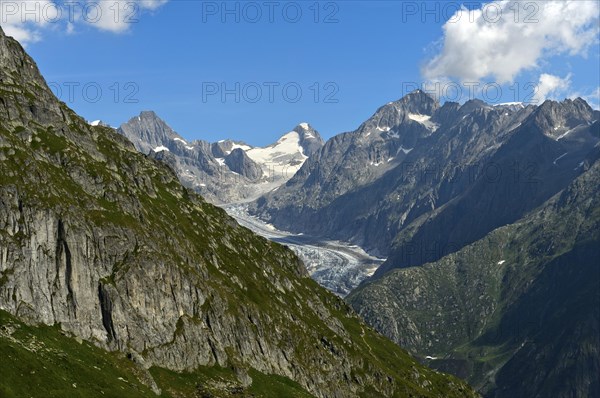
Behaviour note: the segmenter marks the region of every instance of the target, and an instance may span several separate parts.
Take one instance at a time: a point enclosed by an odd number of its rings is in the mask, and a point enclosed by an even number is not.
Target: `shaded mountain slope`
[[[432,366],[464,377],[489,397],[596,397],[600,395],[599,373],[600,369],[599,317],[600,299],[600,149],[597,145],[588,157],[579,177],[539,208],[517,222],[497,229],[476,242],[433,263],[391,271],[380,278],[358,288],[347,300],[375,328],[426,360]]]

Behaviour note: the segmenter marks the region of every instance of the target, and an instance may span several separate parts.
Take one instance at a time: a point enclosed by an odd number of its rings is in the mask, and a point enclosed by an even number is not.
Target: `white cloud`
[[[87,0],[85,9],[82,9],[83,19],[86,23],[99,29],[116,33],[121,33],[127,31],[134,24],[138,22],[141,14],[147,10],[155,10],[164,4],[169,0],[139,0],[135,1],[127,0],[107,0],[103,1],[91,0]]]
[[[556,54],[585,55],[588,48],[598,42],[598,24],[599,6],[596,0],[554,1],[524,1],[520,2],[504,0],[491,2],[476,10],[468,10],[464,7],[443,25],[444,35],[440,52],[423,67],[423,75],[429,79],[453,78],[463,81],[479,81],[484,78],[493,78],[500,84],[512,82],[521,71],[537,68],[545,57]]]
[[[18,1],[0,0],[0,24],[6,34],[13,37],[24,45],[41,40],[41,29],[49,24],[49,22],[57,20],[58,13],[57,8],[55,3],[49,0],[22,0]]]
[[[139,0],[140,6],[145,9],[153,10],[156,9],[166,3],[169,0]]]
[[[41,40],[45,29],[58,27],[68,34],[75,34],[77,25],[83,26],[87,25],[101,30],[116,33],[122,33],[127,31],[138,21],[144,12],[153,11],[168,2],[168,0],[78,0],[66,2],[60,2],[49,0],[0,0],[0,24],[7,35],[12,36],[24,45]]]
[[[547,99],[561,99],[560,96],[566,97],[565,93],[569,90],[571,83],[571,75],[567,75],[564,79],[557,76],[544,73],[540,77],[531,102],[534,104],[540,104]]]

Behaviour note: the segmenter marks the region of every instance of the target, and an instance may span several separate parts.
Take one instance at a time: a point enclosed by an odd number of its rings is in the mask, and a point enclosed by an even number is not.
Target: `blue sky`
[[[50,85],[60,98],[88,120],[101,119],[115,127],[143,110],[153,110],[185,138],[214,141],[225,138],[240,139],[254,145],[266,145],[301,122],[310,122],[325,138],[354,129],[382,105],[399,98],[415,87],[426,88],[461,101],[477,96],[494,103],[584,96],[597,107],[600,69],[600,53],[598,41],[598,2],[556,2],[554,9],[534,2],[513,6],[502,3],[467,3],[467,10],[457,14],[462,3],[345,1],[335,2],[276,2],[271,10],[266,2],[147,1],[115,3],[107,0],[87,8],[113,14],[109,19],[82,18],[74,8],[71,22],[61,4],[63,15],[51,21],[0,20],[4,29],[18,37],[37,62]],[[121,7],[119,19],[106,8],[114,4]],[[4,14],[15,13],[2,1]],[[124,21],[131,12],[134,20]],[[480,87],[470,94],[469,87]]]

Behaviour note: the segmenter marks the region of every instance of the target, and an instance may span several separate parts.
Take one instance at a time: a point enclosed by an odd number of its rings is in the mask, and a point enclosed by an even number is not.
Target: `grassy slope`
[[[0,397],[6,398],[37,397],[157,397],[154,393],[140,381],[140,369],[122,353],[115,352],[109,353],[87,342],[68,336],[57,326],[27,326],[6,312],[0,310],[0,393]],[[239,390],[235,387],[236,379],[232,369],[215,367],[199,369],[196,373],[181,374],[160,368],[152,368],[151,371],[162,391],[161,397],[226,396],[234,395],[273,398],[279,397],[304,398],[312,396],[294,382],[284,377],[273,375],[266,375],[254,370],[250,374],[254,381],[247,390]]]

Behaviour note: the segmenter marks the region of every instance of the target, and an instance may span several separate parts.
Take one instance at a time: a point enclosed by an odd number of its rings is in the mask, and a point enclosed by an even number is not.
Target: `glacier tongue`
[[[243,226],[266,238],[290,247],[303,261],[311,277],[321,285],[339,296],[344,297],[364,280],[372,275],[385,260],[371,256],[358,246],[343,242],[314,239],[302,234],[294,234],[278,230],[273,226],[253,216],[249,215],[247,205],[241,204],[224,206],[225,210]]]

